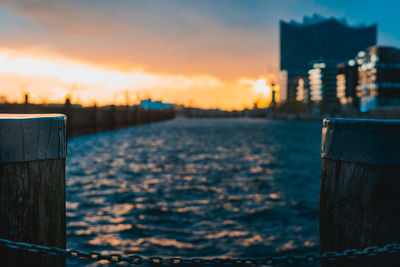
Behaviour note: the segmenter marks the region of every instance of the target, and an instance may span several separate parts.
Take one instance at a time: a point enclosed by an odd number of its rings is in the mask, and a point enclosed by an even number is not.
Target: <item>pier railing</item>
[[[104,106],[93,106],[83,107],[79,105],[74,105],[67,99],[65,104],[31,104],[27,103],[23,104],[0,104],[0,113],[25,114],[45,114],[50,113],[65,114],[68,118],[67,136],[73,136],[111,130],[138,125],[146,124],[171,119],[175,117],[175,108],[173,107],[155,110],[156,109],[145,109],[139,105],[130,106],[126,105],[118,106],[114,105]]]
[[[322,262],[331,262],[339,260],[349,260],[350,265],[354,259],[363,258],[367,260],[376,256],[383,256],[400,254],[400,244],[396,243],[388,244],[384,246],[380,247],[375,246],[366,248],[361,250],[355,249],[349,249],[342,251],[330,251],[319,254],[292,255],[276,257],[254,258],[185,258],[175,257],[171,258],[163,257],[145,257],[137,255],[106,254],[95,252],[87,252],[70,249],[63,249],[56,247],[52,247],[21,242],[16,242],[9,240],[0,238],[0,246],[15,249],[24,250],[28,252],[46,254],[52,256],[61,256],[68,257],[72,259],[79,259],[97,262],[98,261],[116,263],[128,263],[134,265],[144,265],[148,264],[155,265],[160,265],[209,266],[219,265],[236,266],[250,265],[248,266],[265,265],[290,264]]]

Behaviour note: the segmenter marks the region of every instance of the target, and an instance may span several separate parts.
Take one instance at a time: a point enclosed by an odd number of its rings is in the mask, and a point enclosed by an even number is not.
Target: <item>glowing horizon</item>
[[[177,75],[146,72],[142,70],[124,72],[113,69],[70,60],[64,58],[44,59],[27,54],[6,50],[0,50],[0,76],[3,81],[9,81],[0,85],[0,95],[6,95],[8,102],[22,102],[24,93],[30,94],[30,103],[64,103],[66,96],[70,97],[72,102],[84,105],[91,105],[95,103],[100,105],[115,104],[138,103],[140,99],[151,97],[162,101],[202,108],[218,108],[226,110],[238,110],[252,107],[255,102],[260,107],[269,106],[271,89],[267,84],[269,80],[265,77],[257,77],[253,78],[243,77],[231,80],[224,80],[208,75]]]

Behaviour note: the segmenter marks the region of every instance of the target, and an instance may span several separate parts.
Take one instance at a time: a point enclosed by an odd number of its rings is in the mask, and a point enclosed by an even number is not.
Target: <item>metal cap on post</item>
[[[400,241],[400,193],[400,131],[400,120],[335,119],[325,119],[323,123],[321,152],[322,162],[322,172],[320,196],[320,213],[319,226],[320,252],[345,250],[354,248],[361,249],[371,246],[379,246]],[[333,262],[322,262],[321,266],[395,266],[400,263],[400,256],[387,256],[350,260],[344,260]]]
[[[61,114],[0,114],[0,237],[18,241],[65,248],[66,237],[65,218],[65,169],[66,147],[66,116]],[[60,256],[38,255],[20,251],[0,248],[0,255],[5,266],[65,266],[65,258]]]

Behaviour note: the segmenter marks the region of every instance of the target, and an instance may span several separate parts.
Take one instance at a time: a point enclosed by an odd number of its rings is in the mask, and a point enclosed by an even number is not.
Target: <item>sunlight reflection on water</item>
[[[257,257],[312,252],[317,251],[318,225],[318,205],[320,166],[320,123],[310,122],[289,122],[242,119],[189,119],[178,118],[172,121],[125,129],[111,132],[72,138],[68,145],[67,176],[67,217],[68,247],[89,251],[131,253],[139,252],[145,256],[220,257]]]

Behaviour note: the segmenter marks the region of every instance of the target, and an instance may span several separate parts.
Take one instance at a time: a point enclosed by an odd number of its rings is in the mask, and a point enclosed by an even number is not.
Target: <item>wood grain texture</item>
[[[0,237],[11,240],[65,248],[66,244],[65,203],[65,159],[51,159],[47,160],[38,160],[26,162],[14,163],[4,163],[0,164]],[[52,256],[21,251],[13,249],[0,248],[1,266],[65,266],[65,258],[61,256]]]
[[[382,246],[388,243],[400,242],[400,167],[390,167],[378,166],[327,159],[322,159],[322,174],[320,196],[319,238],[320,246],[320,252],[335,250],[341,251],[354,248],[361,249],[370,246]],[[344,260],[321,263],[321,266],[400,266],[400,256],[381,256],[377,257],[371,257],[355,260]]]

